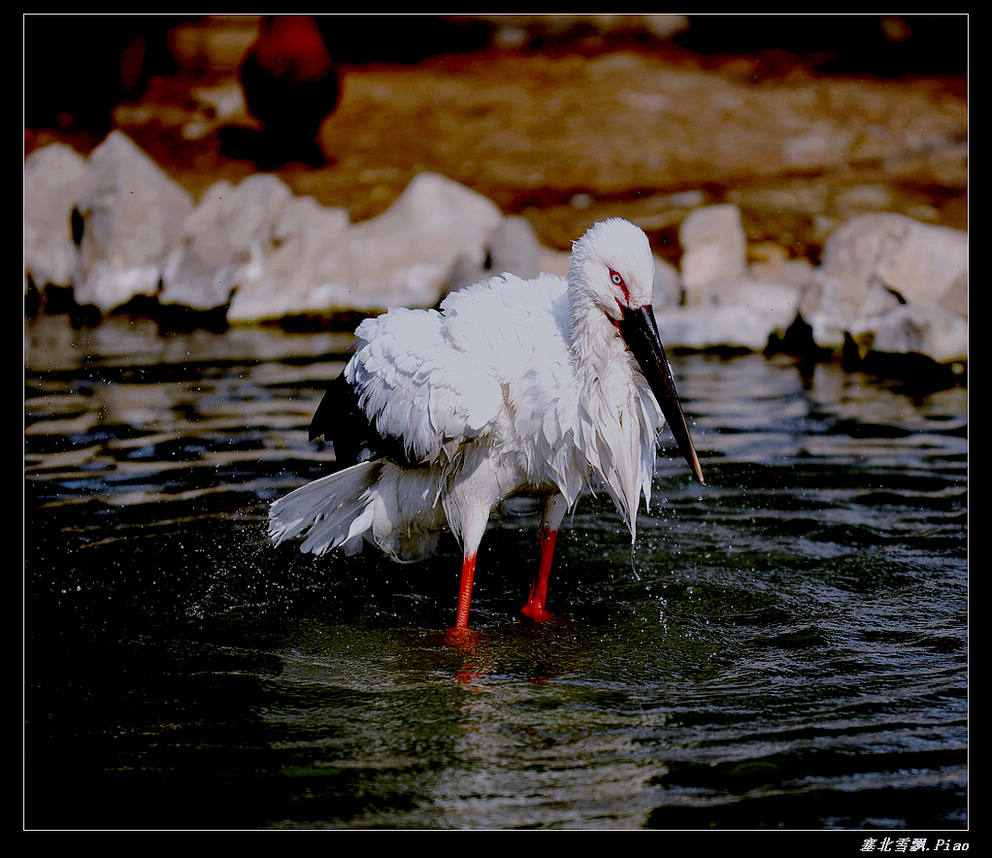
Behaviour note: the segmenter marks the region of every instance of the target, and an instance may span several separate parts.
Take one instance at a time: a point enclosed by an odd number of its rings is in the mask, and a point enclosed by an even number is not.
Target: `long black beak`
[[[622,319],[617,325],[624,340],[633,354],[660,406],[681,453],[700,484],[704,484],[704,478],[675,384],[673,374],[661,341],[653,311],[649,304],[637,309],[624,309]]]

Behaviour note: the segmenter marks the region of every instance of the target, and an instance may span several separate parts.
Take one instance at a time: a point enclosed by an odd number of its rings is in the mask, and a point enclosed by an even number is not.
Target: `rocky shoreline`
[[[596,220],[623,215],[645,229],[657,254],[656,306],[671,348],[781,351],[816,359],[841,354],[852,368],[900,361],[911,375],[922,366],[958,384],[966,377],[968,120],[965,28],[954,16],[909,18],[538,16],[452,21],[429,18],[321,18],[337,59],[338,96],[320,130],[317,161],[270,168],[224,151],[225,135],[257,127],[239,83],[239,69],[261,30],[257,15],[167,19],[144,35],[146,49],[160,39],[157,65],[146,52],[144,85],[122,96],[76,80],[75,95],[95,98],[100,128],[63,127],[58,112],[26,115],[24,179],[24,296],[27,313],[68,313],[89,325],[122,312],[154,317],[163,328],[267,324],[299,330],[343,328],[392,304],[432,306],[448,291],[507,269],[525,277],[543,270],[562,273],[570,243]],[[76,27],[88,25],[88,39],[114,40],[103,19],[81,17],[53,43],[52,18],[37,18],[30,70],[43,74],[45,51],[83,49]],[[417,25],[437,36],[415,56],[397,56],[397,41],[376,38],[379,28]],[[54,109],[65,98],[68,81],[55,73],[46,92]],[[108,79],[121,72],[106,54]]]
[[[507,270],[527,278],[541,271],[565,273],[568,254],[542,245],[526,219],[503,215],[493,200],[433,171],[417,174],[387,210],[363,222],[352,222],[347,211],[295,193],[277,174],[259,173],[237,182],[219,180],[196,199],[122,132],[114,130],[87,157],[60,142],[32,151],[25,163],[25,294],[30,306],[67,310],[93,319],[138,308],[153,315],[182,313],[223,324],[279,323],[299,328],[329,326],[336,318],[377,313],[391,306],[434,307],[447,292]],[[961,375],[968,356],[967,232],[890,212],[855,215],[829,235],[817,265],[765,244],[757,258],[749,250],[739,208],[731,203],[695,207],[679,224],[680,261],[678,267],[657,256],[655,305],[664,340],[671,348],[764,350],[784,348],[806,355],[819,351],[866,359],[903,355],[922,356]]]

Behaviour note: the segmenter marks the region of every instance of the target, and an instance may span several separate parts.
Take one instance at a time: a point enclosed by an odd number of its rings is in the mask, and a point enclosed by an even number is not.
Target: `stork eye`
[[[622,276],[614,270],[610,269],[609,272],[610,279],[613,284],[620,289],[625,300],[629,303],[630,298],[629,291]],[[619,299],[617,299],[619,305]]]

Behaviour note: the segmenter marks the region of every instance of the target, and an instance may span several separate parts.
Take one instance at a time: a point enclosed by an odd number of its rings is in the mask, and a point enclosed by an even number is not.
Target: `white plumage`
[[[357,327],[355,353],[315,414],[310,437],[325,434],[334,441],[338,458],[350,466],[297,489],[271,506],[270,535],[277,544],[309,530],[301,549],[319,554],[337,547],[351,553],[368,540],[396,559],[411,560],[429,555],[445,527],[454,533],[463,547],[463,572],[456,627],[466,626],[476,555],[492,509],[515,492],[537,493],[544,499],[541,556],[534,589],[523,612],[536,619],[546,619],[545,594],[556,534],[565,514],[594,477],[606,487],[635,537],[639,500],[649,502],[658,435],[667,420],[686,460],[701,483],[703,478],[650,309],[655,265],[645,233],[625,220],[611,219],[595,225],[574,245],[568,279],[545,274],[527,282],[509,273],[447,295],[439,311],[394,309]]]

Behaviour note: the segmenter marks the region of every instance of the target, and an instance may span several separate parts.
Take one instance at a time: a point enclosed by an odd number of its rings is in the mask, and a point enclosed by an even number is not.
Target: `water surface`
[[[824,363],[804,373],[788,358],[677,356],[673,360],[709,485],[694,485],[681,459],[662,451],[652,508],[640,518],[635,548],[605,494],[582,498],[561,536],[549,603],[557,619],[537,626],[520,618],[537,546],[537,509],[522,498],[494,521],[480,554],[471,639],[453,644],[444,633],[454,618],[460,560],[451,541],[426,564],[396,565],[371,554],[315,559],[264,538],[267,503],[333,466],[333,452],[306,441],[306,428],[321,386],[345,360],[348,337],[255,330],[163,335],[147,323],[120,321],[78,331],[59,318],[29,323],[25,403],[26,825],[40,828],[775,829],[963,830],[967,825],[967,394],[964,388],[921,394]]]

